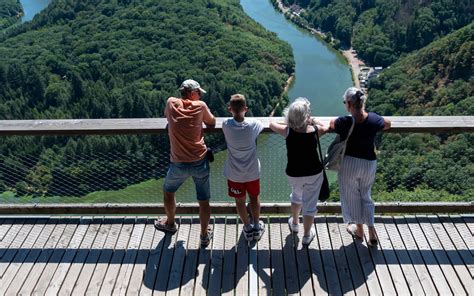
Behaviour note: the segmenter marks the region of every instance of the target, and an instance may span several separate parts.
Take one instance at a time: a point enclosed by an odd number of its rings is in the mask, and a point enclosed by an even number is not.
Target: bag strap
[[[352,124],[348,134],[344,142],[344,146],[342,152],[343,157],[345,154],[346,149],[348,140],[352,132],[355,125],[355,119],[352,115],[351,117],[352,121]]]
[[[316,130],[316,136],[318,147],[320,159],[320,162],[323,163],[323,157],[321,148],[319,135],[318,132],[318,128],[319,127],[315,126]],[[325,171],[325,168],[323,164],[323,171]]]

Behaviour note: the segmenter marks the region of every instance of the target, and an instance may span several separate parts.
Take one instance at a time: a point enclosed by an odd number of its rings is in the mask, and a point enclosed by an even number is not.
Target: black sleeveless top
[[[318,174],[322,171],[323,167],[318,155],[318,150],[316,135],[316,131],[309,133],[299,133],[290,128],[289,127],[289,132],[286,138],[287,156],[288,160],[286,170],[286,175],[293,177],[297,177],[310,176]]]

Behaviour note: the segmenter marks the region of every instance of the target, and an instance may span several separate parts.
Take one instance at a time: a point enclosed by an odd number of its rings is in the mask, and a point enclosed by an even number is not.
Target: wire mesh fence
[[[152,136],[93,136],[59,137],[48,136],[38,137],[3,137],[0,141],[0,203],[136,203],[162,202],[162,188],[169,162],[169,144],[167,134]],[[425,134],[384,134],[377,137],[378,155],[378,171],[372,194],[375,201],[469,201],[474,199],[474,142],[472,134],[439,135]],[[272,133],[265,133],[259,136],[257,144],[261,167],[261,199],[265,202],[285,202],[289,200],[290,188],[285,174],[286,158],[285,140],[280,136]],[[206,135],[206,142],[217,151],[210,175],[212,202],[232,202],[227,193],[227,182],[222,174],[226,155],[225,142],[221,133]],[[189,178],[177,193],[177,202],[196,202],[193,182]],[[339,201],[337,174],[330,171],[331,201]],[[320,138],[324,151],[335,135],[329,134]]]

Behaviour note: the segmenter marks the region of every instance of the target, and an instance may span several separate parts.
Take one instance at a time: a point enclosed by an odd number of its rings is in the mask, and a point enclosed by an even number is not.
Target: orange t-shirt
[[[215,119],[205,102],[198,100],[192,101],[192,100],[170,97],[167,101],[165,109],[165,113],[168,123],[168,132],[171,148],[171,153],[170,158],[172,162],[192,162],[201,160],[205,157],[207,148],[204,142],[203,122],[207,125],[215,125]]]

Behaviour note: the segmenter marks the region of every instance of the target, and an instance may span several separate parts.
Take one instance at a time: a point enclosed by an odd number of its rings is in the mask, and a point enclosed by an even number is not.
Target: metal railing
[[[152,210],[142,203],[161,203],[163,178],[169,163],[169,144],[166,132],[166,119],[94,119],[90,120],[42,120],[0,121],[0,201],[7,210],[9,204],[40,207],[51,203],[134,204],[145,212]],[[375,201],[387,202],[428,201],[432,202],[459,201],[471,206],[474,199],[473,154],[468,151],[473,145],[474,116],[455,117],[391,117],[392,129],[376,139],[380,149],[378,158],[379,163],[376,183],[373,189],[373,197]],[[286,163],[286,151],[284,139],[268,130],[269,118],[259,118],[266,127],[263,134],[258,137],[258,152],[262,167],[261,188],[262,203],[286,203],[290,192],[284,171]],[[220,129],[223,118],[219,118],[215,128],[206,129],[206,142],[218,152],[211,166],[211,181],[212,201],[224,203],[233,201],[227,196],[227,186],[222,171],[226,154],[225,143]],[[177,193],[178,203],[195,203],[194,187],[190,179]],[[332,191],[330,201],[339,201],[337,178],[336,173],[329,173]],[[329,134],[322,136],[323,149],[328,146],[334,135]],[[419,149],[410,146],[420,142],[433,144]],[[453,172],[442,172],[446,168],[438,163],[451,164]],[[319,119],[327,125],[331,118],[324,117]],[[452,143],[452,148],[442,149],[447,142]],[[119,212],[119,205],[108,207]],[[458,175],[466,178],[449,178]],[[278,206],[284,208],[284,204]]]

